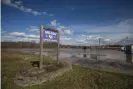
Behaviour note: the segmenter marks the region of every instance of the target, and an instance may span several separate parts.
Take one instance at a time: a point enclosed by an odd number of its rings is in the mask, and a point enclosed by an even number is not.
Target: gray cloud
[[[27,34],[23,32],[13,32],[9,33],[10,36],[19,37],[26,38],[30,38],[39,39],[41,37],[39,35],[29,34]]]
[[[123,20],[118,22],[114,24],[99,25],[92,25],[82,24],[78,25],[80,24],[76,25],[70,25],[69,27],[74,30],[75,30],[80,33],[84,33],[82,32],[87,33],[109,33],[113,32],[111,33],[115,32],[119,33],[117,32],[133,32],[133,28],[132,30],[133,26],[133,19],[129,19],[127,20]]]
[[[81,25],[83,24],[79,25],[80,24],[76,25],[74,25],[68,26],[75,32],[71,35],[73,35],[72,40],[75,41],[75,39],[77,43],[83,44],[85,43],[89,45],[94,45],[98,44],[98,39],[101,38],[101,44],[115,44],[115,43],[120,41],[121,40],[127,38],[125,37],[133,38],[133,19],[127,19],[129,20],[125,20],[119,21],[119,22],[115,24],[101,25]]]
[[[73,33],[71,29],[62,25],[61,26],[59,22],[58,24],[56,20],[52,20],[54,21],[51,21],[51,26],[53,26],[58,27],[56,29],[60,31],[61,35],[72,35],[72,33]]]
[[[57,24],[56,20],[52,20],[51,23],[52,26],[57,26]]]
[[[62,41],[71,40],[72,38],[65,36],[61,36],[60,39]]]
[[[65,33],[63,34],[72,35],[72,33],[71,29],[66,29],[62,31]]]
[[[22,5],[22,1],[15,1],[14,3],[18,5]]]
[[[23,32],[13,32],[9,33],[9,35],[14,36],[20,37],[24,37],[26,34]]]

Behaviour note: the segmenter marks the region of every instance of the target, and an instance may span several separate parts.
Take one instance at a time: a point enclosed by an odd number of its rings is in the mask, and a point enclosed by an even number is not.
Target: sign
[[[56,32],[49,30],[44,29],[43,32],[43,41],[44,41],[57,42],[58,40],[58,32]]]
[[[50,42],[57,42],[58,46],[57,44],[57,57],[56,55],[57,59],[57,63],[59,63],[59,51],[60,41],[59,37],[60,39],[60,32],[57,30],[43,27],[42,25],[40,28],[40,60],[39,65],[40,69],[43,68],[43,42],[47,41]]]

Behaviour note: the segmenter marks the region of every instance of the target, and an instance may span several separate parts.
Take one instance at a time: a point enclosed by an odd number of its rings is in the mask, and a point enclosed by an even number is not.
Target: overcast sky
[[[2,41],[35,41],[39,42],[39,27],[42,25],[47,26],[53,28],[55,28],[61,32],[61,36],[60,39],[62,44],[84,45],[82,44],[91,45],[98,44],[98,39],[101,38],[102,40],[102,44],[109,44],[117,42],[127,37],[132,38],[133,36],[133,0],[2,0],[1,11],[2,24],[1,33],[2,37]]]

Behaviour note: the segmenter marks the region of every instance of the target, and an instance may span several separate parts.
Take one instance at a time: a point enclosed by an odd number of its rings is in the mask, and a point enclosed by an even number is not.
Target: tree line
[[[40,44],[39,43],[31,42],[1,42],[1,48],[40,48]],[[57,43],[51,43],[45,42],[44,44],[43,42],[43,47],[46,48],[56,48],[57,47]],[[64,45],[60,44],[60,47],[63,48],[81,48],[84,46],[67,45]],[[100,47],[108,48],[117,47],[122,47],[119,45],[101,45]],[[86,46],[88,47],[86,48],[92,47],[92,46]],[[97,46],[93,46],[93,47],[95,47]]]

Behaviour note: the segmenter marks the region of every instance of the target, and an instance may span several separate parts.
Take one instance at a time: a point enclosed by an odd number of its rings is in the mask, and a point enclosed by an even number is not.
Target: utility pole
[[[101,38],[99,38],[98,41],[98,58],[96,59],[100,59],[100,50],[101,46],[100,48],[101,42]],[[99,70],[100,68],[100,63],[99,65]]]
[[[99,38],[99,46],[100,48],[100,44],[101,38]]]
[[[98,58],[100,62],[100,52],[99,53],[100,48],[100,44],[101,38],[99,38],[98,41],[99,41],[98,48]],[[99,72],[98,83],[99,81],[99,84],[101,80],[100,77],[101,76]],[[99,62],[98,68],[100,72],[100,63]]]

